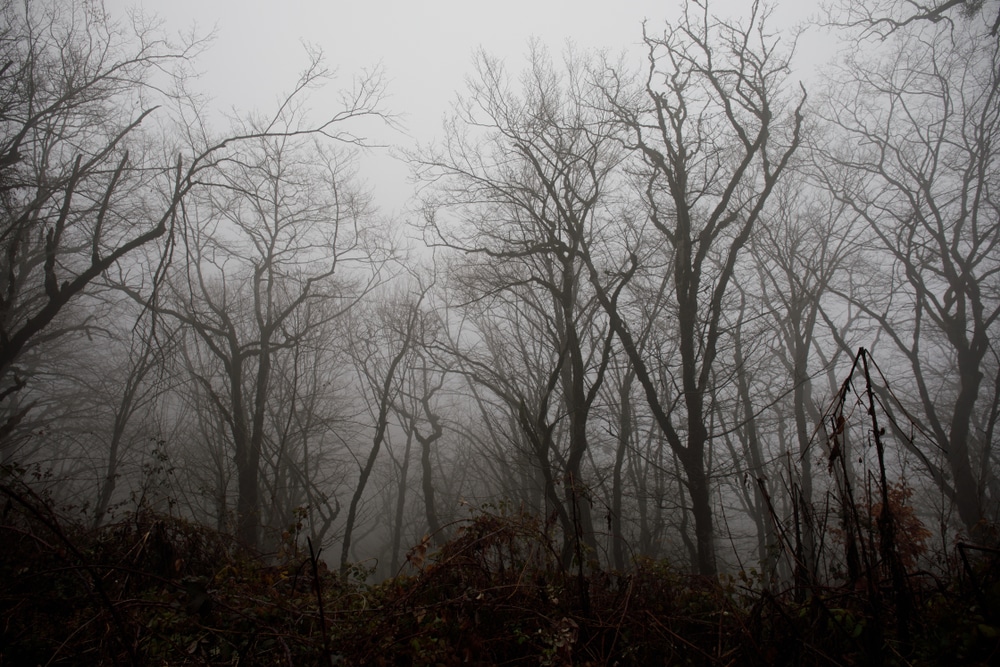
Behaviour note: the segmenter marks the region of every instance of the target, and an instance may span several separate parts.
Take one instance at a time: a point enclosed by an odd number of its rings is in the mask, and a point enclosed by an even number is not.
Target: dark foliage
[[[761,585],[753,571],[718,580],[682,574],[663,562],[637,561],[628,572],[604,572],[591,563],[582,581],[576,568],[564,572],[550,525],[537,517],[502,509],[478,514],[435,554],[425,541],[409,551],[409,573],[376,585],[361,584],[366,572],[354,571],[345,576],[329,571],[314,553],[283,549],[283,562],[272,563],[241,550],[232,538],[182,520],[141,509],[120,522],[92,532],[58,517],[47,500],[9,478],[2,486],[2,558],[0,564],[0,664],[279,665],[619,664],[762,665],[892,664],[991,664],[998,656],[1000,621],[1000,553],[959,544],[953,559],[954,576],[947,581],[907,571],[907,628],[901,628],[892,581],[776,592]]]

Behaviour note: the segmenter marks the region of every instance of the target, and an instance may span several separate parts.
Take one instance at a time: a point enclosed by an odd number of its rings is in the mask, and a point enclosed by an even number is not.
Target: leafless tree
[[[404,388],[394,408],[399,415],[407,436],[416,440],[420,450],[420,480],[427,529],[434,543],[443,540],[440,512],[436,499],[438,492],[435,486],[433,461],[439,454],[436,450],[445,434],[444,418],[437,402],[447,380],[447,370],[435,363],[434,349],[437,345],[437,329],[441,326],[435,312],[422,313],[421,333],[419,347],[415,348],[406,372]]]
[[[599,115],[589,108],[583,92],[586,70],[574,55],[567,56],[564,69],[557,69],[542,48],[531,49],[529,68],[515,85],[498,60],[482,54],[477,59],[477,78],[457,108],[442,146],[415,158],[419,176],[435,184],[427,203],[427,241],[464,253],[467,303],[487,319],[496,316],[509,320],[495,328],[483,320],[483,329],[507,330],[515,349],[521,341],[532,355],[522,373],[538,373],[540,382],[523,382],[539,392],[537,401],[520,403],[525,388],[500,387],[503,383],[529,380],[522,374],[507,375],[493,386],[515,412],[545,479],[546,497],[559,514],[567,541],[566,559],[584,560],[581,545],[596,546],[584,464],[587,453],[591,415],[611,353],[610,339],[588,284],[579,252],[585,236],[600,235],[619,152],[607,136],[601,136]],[[505,344],[502,334],[494,339],[499,351]],[[517,359],[514,349],[496,356]],[[561,483],[561,501],[552,486]],[[509,329],[516,319],[520,332]]]
[[[836,0],[825,7],[824,23],[854,32],[863,38],[872,37],[884,40],[898,31],[918,27],[920,23],[944,24],[954,28],[956,19],[960,22],[975,19],[981,15],[988,19],[983,34],[995,39],[1000,31],[1000,9],[993,0]]]
[[[110,432],[105,433],[105,429],[94,429],[106,438],[106,457],[101,470],[99,489],[93,512],[93,523],[96,528],[105,518],[115,493],[124,456],[134,449],[136,436],[156,439],[160,435],[148,430],[129,435],[134,421],[145,421],[158,399],[171,388],[170,369],[162,360],[174,350],[174,332],[154,331],[152,318],[144,317],[123,337],[128,345],[122,347],[122,359],[116,365],[123,368],[121,373],[108,373],[109,360],[105,359],[102,368],[92,375],[106,391],[92,393],[96,396],[107,396],[113,408],[110,421]],[[104,411],[98,408],[95,413],[104,417]]]
[[[349,564],[351,546],[363,496],[379,456],[387,440],[393,406],[399,399],[407,359],[421,343],[426,328],[421,306],[426,293],[425,287],[414,295],[396,299],[384,298],[365,313],[359,313],[352,323],[350,347],[358,377],[359,385],[371,426],[371,446],[365,456],[358,456],[359,474],[348,508],[341,551],[340,566],[342,572],[346,572]]]
[[[7,415],[0,429],[0,440],[27,414],[30,403],[15,406],[16,395],[30,380],[23,362],[30,353],[42,354],[56,339],[94,324],[85,308],[71,309],[103,274],[145,248],[166,249],[174,237],[181,203],[200,173],[211,164],[214,148],[206,146],[189,153],[164,157],[147,146],[147,129],[171,81],[153,80],[185,65],[202,45],[171,46],[145,24],[117,25],[104,14],[101,4],[35,0],[20,2],[9,0],[0,5],[0,214],[0,397],[7,405]]]
[[[154,308],[181,323],[221,366],[221,375],[199,375],[195,378],[228,425],[237,473],[238,536],[249,546],[259,545],[261,466],[269,436],[277,427],[268,420],[275,393],[274,373],[280,356],[291,355],[312,329],[343,316],[380,281],[387,250],[377,232],[369,199],[354,179],[355,155],[339,145],[321,141],[327,135],[343,141],[339,125],[355,118],[380,115],[381,85],[377,78],[365,79],[345,99],[346,107],[318,129],[307,121],[299,94],[328,77],[320,58],[315,56],[293,92],[273,117],[252,116],[239,121],[235,134],[245,138],[221,156],[218,168],[200,181],[197,196],[185,207],[184,264],[173,272]]]
[[[870,257],[881,270],[883,290],[852,301],[880,326],[904,362],[893,369],[898,393],[911,397],[911,409],[933,447],[923,460],[940,486],[954,500],[963,525],[974,534],[984,519],[992,520],[994,508],[993,435],[997,421],[998,380],[994,340],[1000,308],[997,249],[1000,238],[996,141],[1000,135],[1000,40],[985,45],[968,34],[956,36],[953,30],[923,26],[893,34],[890,54],[876,61],[863,51],[849,61],[823,113],[837,129],[820,148],[819,168],[828,188],[867,226],[878,252]],[[934,467],[935,450],[943,455],[948,475]]]
[[[776,190],[767,223],[758,227],[747,246],[753,263],[743,268],[743,279],[738,287],[744,304],[734,330],[734,359],[742,416],[732,418],[735,434],[747,454],[743,462],[751,479],[741,489],[757,523],[762,557],[766,549],[764,537],[771,529],[763,492],[777,504],[785,488],[794,489],[803,514],[801,564],[814,573],[814,538],[809,511],[814,498],[815,460],[824,453],[816,435],[821,423],[823,404],[837,389],[836,380],[826,393],[813,387],[815,378],[830,374],[837,379],[852,351],[828,333],[826,312],[833,312],[837,325],[848,323],[850,315],[836,291],[848,283],[857,284],[865,275],[859,254],[860,228],[845,213],[845,205],[815,185],[804,170],[798,170]],[[777,427],[784,420],[789,420],[791,429]],[[787,454],[796,465],[789,472]],[[772,447],[765,449],[760,443],[770,440]],[[858,326],[851,340],[862,334]],[[779,465],[765,465],[776,459]]]
[[[711,486],[705,461],[712,437],[706,400],[710,396],[720,343],[726,336],[727,299],[737,263],[791,157],[799,145],[804,95],[798,103],[790,102],[784,85],[788,72],[788,55],[766,28],[766,13],[756,1],[743,21],[715,19],[706,5],[688,3],[680,20],[656,35],[646,26],[644,38],[648,51],[648,69],[642,84],[636,87],[617,70],[608,67],[600,83],[607,108],[616,116],[624,134],[624,145],[638,157],[635,169],[645,203],[649,233],[667,246],[671,274],[668,291],[674,315],[678,362],[670,371],[678,393],[676,400],[668,398],[674,387],[660,383],[654,361],[640,353],[633,331],[638,328],[627,321],[609,289],[598,263],[589,260],[590,277],[615,333],[629,357],[657,423],[683,467],[695,525],[698,571],[706,575],[717,572]],[[621,277],[617,289],[623,289],[640,269],[638,247],[644,235],[637,235],[637,241],[612,272]]]

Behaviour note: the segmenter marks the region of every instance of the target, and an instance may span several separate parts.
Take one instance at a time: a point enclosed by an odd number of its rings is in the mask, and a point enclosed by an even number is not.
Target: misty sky
[[[307,61],[303,41],[323,50],[328,64],[337,68],[345,85],[353,74],[380,64],[387,72],[390,96],[387,107],[400,116],[408,135],[387,130],[373,139],[388,145],[404,146],[431,141],[440,134],[441,122],[472,69],[472,53],[479,47],[505,59],[513,72],[520,69],[530,38],[537,38],[557,57],[571,40],[578,49],[603,48],[615,53],[624,50],[638,51],[643,20],[653,27],[678,14],[682,0],[620,0],[614,2],[587,0],[508,0],[499,3],[474,0],[379,1],[304,0],[104,0],[111,15],[122,18],[127,10],[136,8],[160,18],[168,35],[194,29],[200,34],[216,34],[210,50],[199,59],[202,89],[211,95],[215,109],[274,109],[276,99],[288,91]],[[406,183],[408,169],[382,152],[365,159],[362,176],[374,187],[377,203],[385,212],[402,212],[413,189]],[[785,28],[800,24],[816,12],[820,0],[785,0],[774,8],[774,28]],[[824,40],[814,32],[799,44],[803,76],[829,52],[816,46]],[[750,0],[713,0],[711,10],[720,15],[739,15],[749,10]],[[322,107],[322,98],[314,98],[314,107]]]

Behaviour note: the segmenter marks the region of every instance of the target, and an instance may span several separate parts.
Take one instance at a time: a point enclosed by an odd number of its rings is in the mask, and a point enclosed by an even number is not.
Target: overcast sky
[[[112,16],[123,16],[129,7],[160,17],[168,34],[195,28],[203,34],[215,31],[214,44],[200,61],[203,89],[211,94],[216,108],[273,109],[275,100],[290,88],[307,61],[302,41],[323,48],[328,64],[337,67],[344,83],[364,68],[382,65],[388,75],[391,111],[401,114],[407,132],[416,139],[426,143],[440,133],[441,121],[472,68],[472,53],[480,47],[507,60],[514,71],[519,70],[530,38],[537,38],[557,56],[571,39],[577,48],[638,49],[643,19],[653,27],[678,14],[683,0],[510,0],[498,1],[462,0],[104,0]],[[366,177],[375,189],[377,199],[383,210],[402,212],[412,190],[406,183],[407,169],[382,157],[365,160]],[[817,10],[818,0],[783,0],[774,11],[775,28],[799,24]],[[713,0],[710,10],[721,15],[740,15],[749,9],[751,0]],[[404,135],[387,132],[377,140],[401,146],[413,141]],[[800,47],[808,68],[815,62],[813,37]]]

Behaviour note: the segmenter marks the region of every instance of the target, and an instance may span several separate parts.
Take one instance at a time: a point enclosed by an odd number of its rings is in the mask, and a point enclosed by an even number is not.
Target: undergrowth
[[[95,532],[59,518],[48,503],[25,487],[2,485],[0,584],[0,665],[460,665],[668,665],[995,664],[1000,624],[1000,577],[997,552],[960,545],[954,556],[954,575],[945,579],[907,571],[906,627],[902,627],[891,580],[783,590],[766,587],[749,571],[716,580],[688,575],[661,561],[637,560],[627,572],[605,571],[591,564],[582,583],[575,567],[566,572],[545,523],[528,513],[499,511],[479,513],[437,551],[426,540],[409,551],[407,573],[377,584],[365,584],[363,571],[344,576],[328,570],[312,548],[291,550],[282,563],[267,562],[239,548],[231,538],[192,523],[143,509]]]

